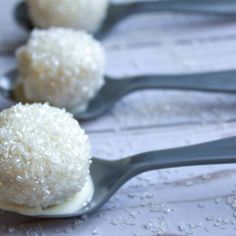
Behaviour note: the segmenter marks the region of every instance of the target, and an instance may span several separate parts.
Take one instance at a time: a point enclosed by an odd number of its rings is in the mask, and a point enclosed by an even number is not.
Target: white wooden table
[[[79,219],[53,220],[38,220],[4,212],[0,213],[0,235],[61,235],[84,236],[93,235],[116,236],[120,235],[147,236],[155,235],[168,236],[181,236],[185,235],[204,236],[236,236],[236,165],[217,166],[193,167],[154,171],[141,175],[127,183],[99,212],[87,218]],[[120,102],[107,114],[93,122],[81,123],[88,133],[92,144],[94,156],[109,159],[116,159],[141,152],[187,145],[236,135],[236,95],[211,94],[196,92],[154,91],[148,91],[138,92],[128,96]],[[222,17],[211,17],[163,13],[162,14],[142,15],[128,19],[120,24],[103,43],[107,51],[108,61],[107,74],[116,77],[121,77],[133,75],[160,73],[182,73],[228,69],[236,69],[236,20]],[[27,38],[27,33],[15,24],[11,14],[16,0],[0,1],[0,73],[4,73],[15,66],[15,58],[5,49],[20,44]],[[1,98],[1,109],[10,105],[11,102]]]

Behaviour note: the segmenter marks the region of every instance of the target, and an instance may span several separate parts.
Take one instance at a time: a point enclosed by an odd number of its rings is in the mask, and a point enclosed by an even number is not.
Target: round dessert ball
[[[0,200],[1,204],[20,206],[42,209],[62,203],[79,192],[80,192],[89,177],[89,167],[91,162],[90,147],[87,137],[76,120],[74,120],[70,114],[58,108],[51,107],[46,104],[41,104],[23,105],[19,104],[1,112],[0,116]]]
[[[89,102],[97,93],[104,84],[105,61],[105,54],[99,42],[98,42],[85,32],[68,29],[54,28],[47,30],[34,30],[27,44],[18,49],[17,54],[19,77],[19,82],[22,88],[24,96],[28,102],[49,102],[50,104],[58,107],[70,109],[76,107],[80,110],[84,110]]]
[[[47,28],[56,26],[63,27],[67,27],[77,29],[82,29],[90,32],[94,32],[98,30],[102,24],[107,14],[109,2],[108,0],[27,0],[28,3],[30,16],[34,24],[35,25],[43,28]]]

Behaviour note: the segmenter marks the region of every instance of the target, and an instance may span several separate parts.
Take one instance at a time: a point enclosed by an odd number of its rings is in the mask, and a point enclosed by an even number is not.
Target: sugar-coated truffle
[[[35,25],[43,28],[56,27],[68,27],[76,29],[82,29],[91,32],[97,31],[103,22],[106,16],[109,3],[109,0],[27,0],[30,16],[34,24]]]
[[[89,102],[104,84],[104,76],[106,60],[104,51],[99,42],[94,39],[88,34],[82,31],[77,31],[69,29],[56,28],[52,28],[47,30],[34,30],[26,45],[17,50],[17,54],[19,77],[19,82],[22,88],[24,96],[29,102],[46,102],[58,107],[70,109],[76,107],[83,111]]]
[[[86,134],[80,127],[77,121],[72,118],[72,115],[58,108],[52,107],[46,104],[41,104],[23,105],[19,104],[0,112],[0,205],[19,206],[42,209],[62,203],[82,190],[89,176],[89,167],[91,162],[90,147]]]

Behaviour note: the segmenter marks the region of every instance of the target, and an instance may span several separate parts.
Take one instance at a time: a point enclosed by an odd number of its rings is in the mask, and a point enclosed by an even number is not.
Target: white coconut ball
[[[73,119],[71,115],[63,110],[44,104],[22,105],[20,104],[0,112],[0,205],[19,205],[34,208],[45,208],[63,203],[66,200],[82,190],[89,176],[89,168],[91,160],[89,143],[84,131],[80,127],[77,121]]]
[[[26,45],[21,47],[17,52],[19,79],[25,98],[31,102],[49,102],[50,104],[58,107],[70,109],[76,107],[81,111],[85,109],[91,99],[94,97],[104,84],[105,62],[105,54],[99,42],[94,39],[88,34],[82,31],[77,31],[69,29],[56,28],[52,28],[48,30],[34,30],[31,35],[29,40]]]
[[[28,3],[30,16],[34,24],[35,25],[43,28],[47,28],[56,26],[63,27],[68,27],[76,29],[82,29],[90,32],[94,32],[98,30],[102,24],[107,14],[109,2],[108,0],[27,0]]]

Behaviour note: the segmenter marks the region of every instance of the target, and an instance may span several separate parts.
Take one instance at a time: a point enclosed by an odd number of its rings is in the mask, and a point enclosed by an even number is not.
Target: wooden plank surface
[[[0,235],[101,235],[129,235],[146,236],[154,235],[171,236],[176,235],[215,236],[236,236],[236,189],[235,185],[236,165],[222,165],[218,166],[192,167],[149,172],[133,179],[118,191],[116,195],[98,212],[87,219],[47,220],[39,220],[3,212],[0,215]],[[121,100],[109,113],[94,121],[81,123],[89,135],[93,148],[93,156],[109,159],[116,159],[137,153],[187,145],[236,135],[236,96],[232,95],[169,91],[152,91],[135,92]],[[129,18],[116,27],[114,31],[103,43],[106,50],[108,59],[107,74],[115,78],[144,74],[169,73],[186,73],[212,70],[217,71],[225,69],[236,69],[236,20],[223,17],[210,17],[163,13],[146,15]],[[0,1],[0,74],[14,68],[16,63],[13,55],[8,51],[26,40],[27,33],[16,25],[11,14],[16,0]],[[1,109],[10,106],[13,102],[0,98]]]

